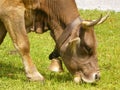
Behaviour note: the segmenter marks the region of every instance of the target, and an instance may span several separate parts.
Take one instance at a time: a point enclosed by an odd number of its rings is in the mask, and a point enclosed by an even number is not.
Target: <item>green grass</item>
[[[76,84],[73,82],[73,78],[66,69],[64,66],[65,72],[60,74],[56,73],[51,73],[48,69],[50,62],[48,58],[49,53],[51,52],[54,46],[54,43],[48,32],[41,35],[36,34],[34,33],[30,33],[29,36],[30,41],[31,45],[31,54],[32,58],[38,69],[44,76],[46,79],[45,83],[43,84],[39,82],[29,82],[26,78],[24,72],[24,70],[21,59],[18,54],[14,55],[12,55],[8,54],[10,50],[13,50],[14,48],[8,34],[3,43],[0,47],[0,90],[119,90],[120,86],[120,79],[119,81],[120,75],[120,13],[111,12],[109,17],[107,21],[100,25],[96,26],[95,27],[95,31],[98,43],[97,54],[98,54],[99,64],[101,72],[101,80],[95,84],[84,84],[86,83],[80,84]],[[82,10],[80,12],[81,17],[85,19],[95,19],[99,17],[101,13],[105,16],[106,12],[94,10],[93,11],[85,10],[86,11]]]

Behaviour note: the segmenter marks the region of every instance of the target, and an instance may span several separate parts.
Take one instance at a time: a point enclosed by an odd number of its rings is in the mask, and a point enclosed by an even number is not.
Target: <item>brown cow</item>
[[[44,77],[39,73],[32,61],[30,54],[30,46],[25,27],[29,27],[33,24],[35,27],[32,29],[38,29],[38,27],[44,31],[44,28],[47,24],[47,27],[51,30],[51,34],[56,43],[55,49],[53,53],[58,54],[60,54],[56,57],[51,58],[58,58],[59,55],[62,58],[65,65],[70,72],[71,74],[75,76],[74,80],[76,81],[74,82],[79,82],[81,79],[86,82],[93,82],[99,80],[100,76],[99,71],[97,60],[96,51],[96,40],[93,28],[96,24],[102,23],[107,17],[103,18],[101,16],[98,20],[92,21],[88,21],[82,20],[79,16],[79,15],[75,2],[75,0],[25,0],[2,0],[0,3],[0,42],[1,44],[3,40],[7,32],[8,32],[12,40],[15,47],[18,51],[22,58],[25,69],[26,75],[30,80],[35,81],[43,81]],[[26,11],[31,12],[30,18],[29,15],[25,14]],[[38,16],[40,20],[36,21],[34,21],[37,16],[38,14]],[[42,29],[40,25],[44,25]],[[36,12],[38,12],[38,13],[36,16]]]

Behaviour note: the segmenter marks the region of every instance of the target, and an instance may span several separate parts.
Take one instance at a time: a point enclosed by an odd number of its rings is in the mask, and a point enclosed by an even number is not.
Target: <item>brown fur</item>
[[[29,41],[27,35],[26,28],[36,30],[41,28],[40,33],[44,32],[49,29],[52,30],[51,31],[51,35],[55,41],[56,43],[55,51],[60,54],[61,57],[68,70],[74,75],[77,73],[80,76],[88,80],[93,81],[94,81],[94,78],[92,78],[93,74],[97,72],[98,71],[98,67],[96,53],[96,42],[94,33],[93,26],[89,27],[86,27],[82,26],[82,22],[80,18],[79,19],[79,15],[75,2],[75,0],[5,0],[5,2],[1,3],[0,6],[0,32],[1,34],[0,38],[0,42],[1,44],[3,40],[7,32],[8,32],[13,42],[15,47],[18,51],[22,57],[25,70],[27,77],[31,80],[40,80],[40,81],[44,80],[43,76],[38,72],[35,66],[32,61],[30,54],[30,46]],[[81,39],[80,40],[79,44],[77,42],[75,38]],[[60,45],[59,41],[63,43]],[[77,19],[79,21],[76,21],[76,17]],[[48,29],[45,29],[46,26]],[[74,54],[73,51],[73,47],[74,49]],[[33,27],[30,26],[35,26]]]

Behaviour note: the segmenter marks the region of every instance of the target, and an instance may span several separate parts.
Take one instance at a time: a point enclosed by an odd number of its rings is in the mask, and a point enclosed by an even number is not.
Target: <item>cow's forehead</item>
[[[96,39],[94,32],[95,31],[91,29],[86,31],[85,32],[84,39],[86,44],[91,47],[93,47],[95,44],[96,40],[95,37]]]

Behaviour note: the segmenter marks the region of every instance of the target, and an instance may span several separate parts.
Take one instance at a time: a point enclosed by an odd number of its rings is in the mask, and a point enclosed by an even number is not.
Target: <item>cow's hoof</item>
[[[43,33],[42,29],[40,27],[36,29],[36,33],[41,34]]]
[[[81,78],[79,77],[74,77],[74,82],[76,83],[80,83],[81,82]]]
[[[82,83],[81,78],[79,74],[75,74],[77,75],[74,75],[74,82],[76,83],[80,83],[81,81]]]
[[[49,65],[49,70],[55,72],[63,72],[62,61],[57,58],[58,59],[52,59],[51,62],[50,67]]]
[[[27,74],[27,78],[31,81],[37,81],[44,82],[45,79],[44,78],[40,73],[37,72],[33,74]]]

